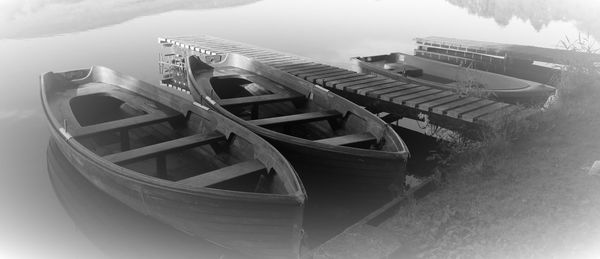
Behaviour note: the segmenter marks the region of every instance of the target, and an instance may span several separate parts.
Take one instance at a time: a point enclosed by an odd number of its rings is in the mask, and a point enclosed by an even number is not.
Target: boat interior
[[[254,152],[273,152],[258,150],[257,146],[246,138],[235,134],[235,130],[229,129],[230,134],[217,127],[223,127],[223,122],[203,109],[198,108],[196,112],[188,111],[183,113],[144,96],[134,89],[128,89],[111,84],[98,82],[83,82],[73,85],[57,74],[53,74],[55,80],[48,80],[51,76],[45,76],[46,94],[51,113],[69,135],[90,151],[111,162],[132,170],[136,173],[161,179],[178,185],[195,189],[201,187],[247,192],[287,194],[297,191],[293,184],[293,174],[279,174],[279,171],[286,170],[285,166],[272,161],[266,163],[257,158],[262,156]],[[72,86],[61,88],[61,84]]]
[[[389,55],[376,56],[363,58],[361,59],[384,69],[390,72],[401,75],[417,82],[426,84],[432,82],[437,86],[452,88],[459,86],[473,88],[489,90],[512,90],[523,89],[535,84],[535,83],[525,80],[514,78],[461,66],[442,62],[422,57],[400,53],[393,53]]]
[[[190,71],[194,78],[192,85],[196,85],[201,94],[209,97],[211,101],[217,103],[232,115],[258,126],[287,135],[323,144],[373,150],[396,151],[393,142],[386,138],[382,128],[371,127],[377,123],[357,115],[351,108],[346,109],[342,106],[336,107],[331,104],[333,100],[327,96],[328,91],[315,85],[309,92],[304,89],[287,87],[264,76],[231,64],[220,65],[213,67],[203,62],[199,57],[189,56]]]

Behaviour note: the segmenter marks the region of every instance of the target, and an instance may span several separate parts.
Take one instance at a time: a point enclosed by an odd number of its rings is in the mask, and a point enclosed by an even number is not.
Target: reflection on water
[[[31,0],[27,1],[17,0],[1,0],[0,5],[0,39],[7,38],[23,38],[83,31],[120,23],[137,17],[184,9],[204,9],[230,7],[248,4],[260,1],[260,0],[174,0],[167,1],[155,0],[146,1],[130,0],[104,0],[100,1],[90,0]]]
[[[600,21],[597,16],[600,14],[600,1],[584,0],[529,0],[525,1],[521,0],[446,0],[449,2],[460,7],[467,8],[469,12],[487,18],[493,18],[500,25],[506,26],[510,23],[511,19],[516,18],[527,21],[538,31],[547,26],[554,21],[575,21],[577,27],[582,31],[588,33],[596,39],[600,39]]]
[[[81,175],[68,161],[57,147],[52,138],[47,149],[48,173],[55,192],[61,203],[79,229],[99,248],[109,257],[130,258],[165,258],[175,256],[185,258],[197,257],[206,258],[245,258],[241,254],[219,247],[201,239],[190,236],[158,221],[137,212],[114,199],[97,188]],[[308,249],[312,249],[341,232],[346,228],[380,206],[387,201],[368,199],[350,193],[331,190],[329,181],[319,181],[319,177],[315,179],[303,179],[311,201],[306,203],[304,219],[305,243]]]
[[[175,255],[182,258],[245,258],[237,253],[214,245],[203,240],[178,231],[151,218],[137,212],[102,192],[83,177],[68,161],[56,146],[52,139],[47,149],[48,173],[54,190],[61,203],[73,221],[84,235],[108,257],[113,258],[171,258]]]

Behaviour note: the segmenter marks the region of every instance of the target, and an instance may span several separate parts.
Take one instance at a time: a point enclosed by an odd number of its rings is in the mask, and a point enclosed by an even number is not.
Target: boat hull
[[[328,99],[333,101],[327,104],[331,107],[342,107],[358,117],[364,122],[364,130],[368,131],[370,127],[380,129],[378,134],[388,145],[393,146],[393,150],[388,151],[353,148],[348,147],[322,144],[309,140],[295,137],[253,124],[233,114],[213,100],[207,97],[213,90],[209,79],[196,80],[191,67],[188,72],[188,78],[197,98],[213,109],[257,134],[271,143],[291,162],[302,179],[307,182],[325,182],[330,185],[332,192],[338,191],[363,197],[370,197],[376,200],[385,200],[402,191],[404,182],[406,163],[409,154],[408,149],[404,143],[391,127],[369,112],[353,103],[322,88],[316,88],[293,76],[260,63],[237,55],[229,54],[219,66],[240,68],[256,75],[273,80],[285,87],[294,86],[297,92],[309,92],[312,97],[311,101]]]
[[[269,258],[297,258],[299,253],[299,245],[302,239],[302,218],[303,208],[295,204],[276,204],[260,201],[243,201],[222,197],[181,192],[176,192],[156,186],[146,185],[134,180],[119,176],[117,172],[82,154],[70,145],[57,130],[52,130],[52,136],[59,149],[78,172],[99,189],[137,211],[154,218],[190,235],[202,237],[218,245],[253,255],[265,256]]]
[[[547,85],[531,81],[494,73],[472,69],[464,68],[456,65],[400,53],[394,53],[387,55],[382,55],[367,57],[360,57],[352,59],[354,70],[358,72],[370,74],[377,74],[401,81],[417,83],[444,90],[457,90],[459,85],[474,81],[482,87],[482,94],[487,97],[510,103],[533,104],[542,104],[555,92],[555,88]],[[407,76],[392,69],[393,66],[402,67],[407,66],[422,69],[422,73],[428,76]]]
[[[98,156],[57,126],[56,119],[51,113],[46,100],[42,83],[42,101],[49,124],[51,135],[58,149],[80,174],[100,190],[135,210],[158,220],[190,235],[201,237],[214,244],[260,258],[299,258],[303,238],[302,222],[303,218],[304,200],[291,197],[263,194],[245,193],[209,188],[182,188],[170,181],[161,181],[140,174],[112,163]],[[240,137],[256,136],[247,132],[238,132]],[[232,132],[237,132],[236,125],[230,122]]]

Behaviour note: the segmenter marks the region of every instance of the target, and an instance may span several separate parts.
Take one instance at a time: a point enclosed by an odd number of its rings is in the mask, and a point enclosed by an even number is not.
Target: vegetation
[[[567,60],[555,82],[559,91],[557,104],[534,118],[504,116],[488,131],[482,133],[479,141],[470,140],[459,135],[432,127],[429,132],[443,137],[442,149],[432,155],[431,159],[441,164],[438,171],[444,172],[446,180],[438,191],[417,202],[408,203],[396,216],[384,223],[383,227],[393,231],[406,244],[400,254],[408,257],[431,258],[521,258],[525,257],[596,258],[600,256],[600,182],[600,176],[588,172],[590,166],[600,158],[600,75],[597,64],[584,59]],[[564,40],[562,45],[569,50],[595,52],[594,44],[588,36]]]

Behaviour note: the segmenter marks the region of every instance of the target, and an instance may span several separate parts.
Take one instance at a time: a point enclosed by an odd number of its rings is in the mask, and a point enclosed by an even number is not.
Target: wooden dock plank
[[[420,87],[419,85],[413,84],[403,84],[395,87],[376,90],[368,92],[365,94],[369,97],[376,98],[380,98],[381,95],[387,94],[413,88]]]
[[[328,87],[334,87],[336,84],[350,82],[367,79],[369,78],[373,78],[377,77],[373,75],[355,74],[351,74],[347,75],[331,77],[327,77],[319,79],[317,79],[317,82],[322,82],[321,85],[324,85]]]
[[[383,77],[372,77],[374,78],[369,78],[361,80],[342,83],[337,84],[334,86],[336,89],[343,90],[347,87],[349,86],[358,85],[375,82],[381,81],[385,81],[387,79]]]
[[[438,93],[442,92],[444,90],[434,89],[428,89],[428,90],[406,95],[402,95],[391,99],[392,102],[400,104],[405,104],[406,101],[409,100],[421,97],[428,96]]]
[[[407,95],[411,94],[428,90],[432,89],[431,88],[423,86],[417,86],[417,87],[406,89],[399,89],[399,91],[392,92],[380,95],[379,98],[380,99],[387,101],[391,101],[395,98],[402,95]]]
[[[464,97],[455,94],[450,96],[439,99],[434,100],[418,104],[418,108],[425,111],[433,111],[432,108],[441,105],[455,101],[460,99]]]
[[[343,71],[341,69],[333,67],[329,67],[325,68],[313,69],[310,70],[293,73],[294,75],[302,78],[307,77],[313,75],[324,74],[331,73],[335,73]]]
[[[349,75],[354,75],[355,73],[351,71],[344,70],[342,71],[333,72],[329,73],[325,73],[313,74],[309,76],[306,76],[305,79],[310,82],[316,83],[316,80],[322,78],[327,77],[331,77]]]
[[[448,110],[445,113],[450,116],[458,118],[464,113],[483,108],[489,105],[494,103],[494,101],[486,99],[480,99],[479,101],[463,106]]]
[[[293,67],[282,68],[280,69],[290,74],[298,71],[308,70],[317,69],[325,69],[329,67],[330,66],[325,65],[313,64],[306,64],[308,65],[304,65]]]
[[[269,64],[274,63],[280,61],[293,61],[297,63],[301,61],[302,60],[296,59],[292,59],[289,57],[285,57],[286,56],[282,57],[278,57],[263,59],[260,60],[261,63]]]
[[[503,108],[510,106],[509,104],[496,102],[491,105],[487,106],[483,108],[462,114],[461,117],[464,120],[468,121],[473,122],[475,118],[494,112],[501,110]]]
[[[363,84],[359,85],[349,86],[345,88],[345,91],[353,93],[355,93],[359,90],[364,88],[368,88],[381,85],[384,84],[388,84],[396,82],[396,81],[389,79],[385,79],[382,81],[380,81]]]
[[[294,75],[307,74],[305,73],[315,72],[326,71],[339,70],[339,68],[337,68],[329,66],[321,66],[319,67],[312,67],[295,70],[289,71],[285,71],[287,72]]]
[[[481,100],[482,99],[471,97],[464,97],[457,100],[434,107],[431,110],[432,112],[440,114],[445,115],[445,111],[471,103]]]
[[[435,94],[422,97],[409,100],[405,101],[404,104],[410,107],[417,108],[419,104],[432,101],[438,99],[440,99],[446,97],[455,95],[456,94],[450,91],[443,91]]]
[[[318,67],[325,66],[312,62],[308,62],[310,63],[304,63],[294,64],[283,66],[279,66],[278,69],[285,71],[292,70],[305,67],[310,67],[310,66],[314,67]]]
[[[409,83],[394,81],[396,82],[390,83],[386,83],[382,85],[377,85],[369,87],[358,89],[357,89],[356,93],[362,95],[366,95],[370,92],[375,91],[387,89],[394,87],[398,87],[401,86],[406,85]]]
[[[278,69],[283,70],[283,68],[291,67],[301,65],[313,64],[313,62],[311,62],[307,61],[307,62],[296,63],[292,62],[284,62],[280,64],[273,64],[272,66]]]

